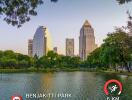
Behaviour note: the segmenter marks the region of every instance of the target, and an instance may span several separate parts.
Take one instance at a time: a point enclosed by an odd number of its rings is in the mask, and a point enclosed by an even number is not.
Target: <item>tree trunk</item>
[[[129,66],[128,62],[127,64],[126,62],[125,65],[127,69],[128,72],[131,72]]]

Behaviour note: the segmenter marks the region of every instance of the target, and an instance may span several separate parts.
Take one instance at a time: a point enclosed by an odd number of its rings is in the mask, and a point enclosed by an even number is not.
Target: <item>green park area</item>
[[[122,73],[131,74],[132,70],[132,36],[128,34],[128,33],[132,31],[132,17],[129,11],[127,11],[128,16],[129,20],[128,21],[128,25],[122,28],[116,28],[114,32],[108,33],[106,38],[103,41],[102,45],[100,46],[88,55],[86,60],[82,61],[79,56],[69,57],[71,56],[60,55],[52,51],[49,51],[46,55],[39,58],[38,56],[31,57],[27,55],[16,53],[12,50],[0,51],[0,72],[3,73],[8,73],[13,72],[11,73],[20,72],[36,72],[65,71],[88,71],[99,72],[118,73]],[[9,0],[1,0],[0,3],[0,15],[4,17],[0,17],[5,21],[13,26],[17,26],[19,28],[23,26],[23,24],[31,20],[30,16],[37,16],[37,7],[43,4],[43,0],[14,0],[10,2],[7,1]],[[132,1],[132,0],[115,0],[119,5],[123,5]],[[58,0],[49,0],[49,1],[57,3]]]

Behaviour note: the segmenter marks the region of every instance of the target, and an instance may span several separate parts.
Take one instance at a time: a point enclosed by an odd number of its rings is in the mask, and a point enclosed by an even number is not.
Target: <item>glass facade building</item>
[[[47,54],[48,51],[52,50],[52,46],[50,33],[49,33],[47,28],[43,26],[39,26],[41,27],[38,27],[33,38],[33,56],[38,55],[36,56],[41,57]]]

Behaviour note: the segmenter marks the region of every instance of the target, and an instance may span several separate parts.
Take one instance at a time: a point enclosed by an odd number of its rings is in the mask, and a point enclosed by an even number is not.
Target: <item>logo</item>
[[[22,97],[20,96],[11,96],[11,100],[22,100]]]
[[[107,96],[111,95],[109,96],[116,96],[114,95],[118,96],[117,95],[119,96],[121,94],[122,90],[122,85],[120,81],[113,79],[111,80],[109,80],[105,83],[104,88],[104,92]]]

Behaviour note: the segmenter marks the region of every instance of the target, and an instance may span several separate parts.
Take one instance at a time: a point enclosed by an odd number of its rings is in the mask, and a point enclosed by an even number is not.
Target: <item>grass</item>
[[[79,71],[79,69],[77,68],[71,68],[73,69],[69,68],[47,68],[43,69],[45,68],[41,69],[43,68],[39,69],[35,68],[31,67],[32,68],[24,69],[0,69],[0,73],[24,73],[37,72],[37,73],[42,72],[58,72],[65,71],[66,72]]]
[[[119,72],[111,71],[104,71],[104,73],[115,74],[121,75],[125,75],[132,76],[132,72],[130,72],[124,71],[126,72],[118,71]]]
[[[100,70],[85,68],[80,68],[82,69],[78,68],[64,68],[66,67],[58,68],[42,68],[38,70],[37,68],[31,67],[27,69],[0,69],[0,73],[30,73],[34,72],[38,73],[43,72],[41,73],[46,72],[72,72],[76,71],[91,72],[103,73],[114,74],[125,75],[132,76],[132,73],[126,72],[122,72],[118,71],[120,72],[116,72],[113,70]]]

